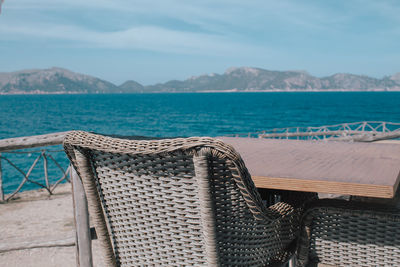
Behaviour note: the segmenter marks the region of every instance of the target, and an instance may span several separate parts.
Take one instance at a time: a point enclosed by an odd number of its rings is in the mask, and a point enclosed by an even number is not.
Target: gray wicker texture
[[[315,266],[317,263],[336,266],[400,266],[400,210],[392,207],[368,203],[355,202],[340,200],[318,200],[311,204],[305,213],[303,221],[300,241],[297,258],[299,266]]]
[[[241,158],[232,147],[212,138],[187,138],[141,141],[112,138],[80,131],[76,131],[67,135],[64,144],[66,152],[81,178],[88,198],[89,208],[108,266],[265,266],[285,262],[291,254],[289,250],[299,231],[299,211],[289,204],[281,202],[269,207],[264,206],[262,201]]]

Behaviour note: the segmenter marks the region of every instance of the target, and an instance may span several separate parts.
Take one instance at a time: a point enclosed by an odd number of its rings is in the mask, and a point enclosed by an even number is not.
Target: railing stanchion
[[[45,179],[46,186],[50,194],[52,194],[51,189],[49,182],[48,173],[48,163],[47,158],[44,150],[42,153],[43,161],[43,163]]]
[[[0,154],[0,201],[4,201],[4,197],[3,184],[2,172],[1,159],[1,152]]]

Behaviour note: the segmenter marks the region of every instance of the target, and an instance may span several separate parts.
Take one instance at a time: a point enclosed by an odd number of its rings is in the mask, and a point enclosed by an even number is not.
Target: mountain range
[[[390,76],[386,76],[380,79],[367,76],[342,73],[320,78],[313,76],[304,71],[272,71],[259,68],[244,67],[230,68],[222,74],[215,73],[198,76],[194,76],[182,81],[176,80],[145,86],[133,80],[129,80],[118,86],[110,82],[88,75],[73,72],[62,68],[54,67],[47,69],[24,70],[13,72],[0,72],[0,94],[45,94],[92,93],[158,93],[181,92],[243,92],[266,91],[400,91],[400,72]]]

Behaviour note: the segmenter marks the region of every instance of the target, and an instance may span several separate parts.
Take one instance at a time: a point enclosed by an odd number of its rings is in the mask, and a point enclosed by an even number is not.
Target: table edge
[[[316,180],[310,180],[291,178],[265,177],[266,176],[251,176],[254,182],[256,187],[260,188],[284,190],[297,191],[325,193],[369,197],[386,198],[393,198],[398,184],[394,187],[387,185],[380,185],[362,184],[343,182]]]

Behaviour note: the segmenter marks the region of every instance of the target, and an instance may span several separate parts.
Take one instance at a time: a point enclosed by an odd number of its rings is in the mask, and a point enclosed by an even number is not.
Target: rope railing
[[[0,201],[2,202],[10,200],[23,189],[24,185],[33,184],[37,187],[45,189],[51,195],[60,183],[66,181],[70,182],[69,174],[71,169],[70,165],[63,167],[60,159],[68,162],[62,149],[56,148],[49,148],[48,146],[60,145],[66,133],[67,132],[44,135],[16,138],[12,138],[0,140]],[[14,172],[13,179],[17,176],[21,177],[18,186],[10,194],[4,195],[4,169],[5,165]],[[58,169],[61,174],[57,179],[49,179],[56,172],[54,171],[49,175],[50,165],[52,170]],[[33,156],[33,161],[27,165],[30,167],[25,172],[23,169],[29,161],[26,159]],[[20,161],[23,156],[24,167],[22,167],[16,162]],[[34,150],[28,150],[33,148],[41,148]],[[43,168],[42,172],[38,169]]]

